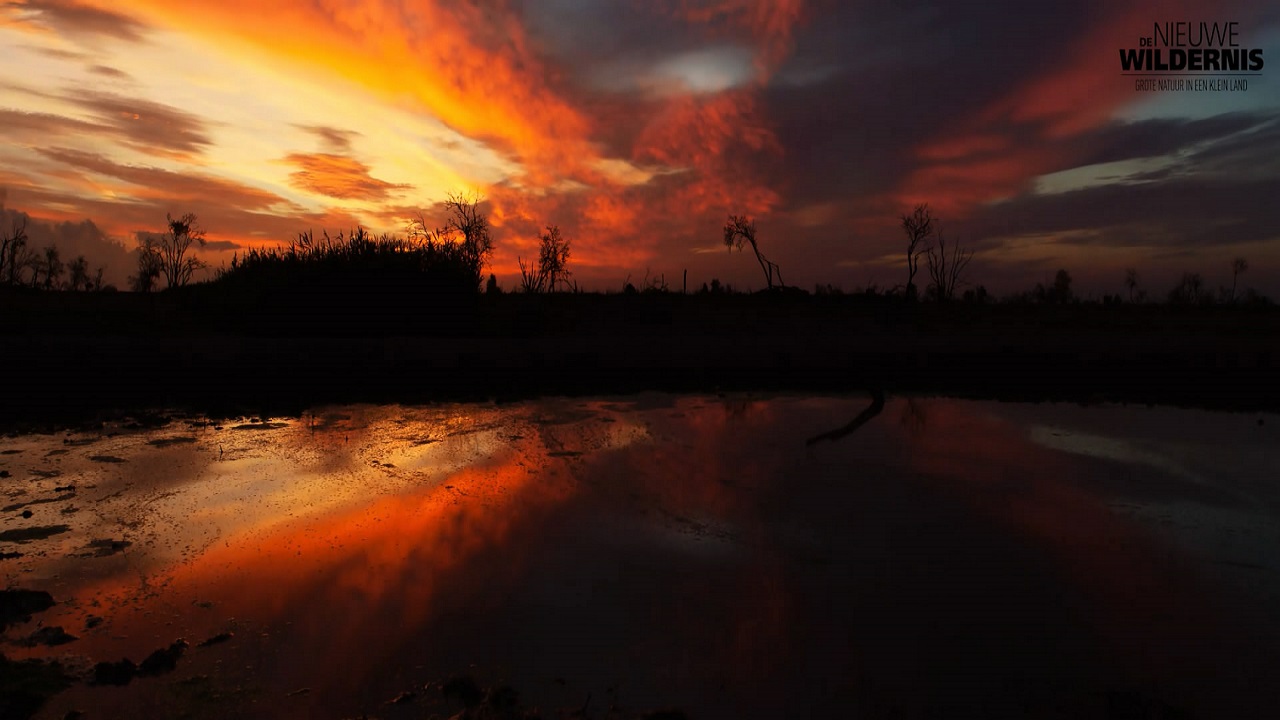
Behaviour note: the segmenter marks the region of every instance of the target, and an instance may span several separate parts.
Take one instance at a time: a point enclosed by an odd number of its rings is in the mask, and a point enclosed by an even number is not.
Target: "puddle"
[[[592,717],[630,717],[674,707],[694,718],[818,716],[1105,715],[1115,701],[1208,716],[1242,714],[1278,699],[1265,668],[1280,666],[1280,493],[1274,484],[1280,422],[1256,423],[1255,417],[1156,409],[1010,405],[922,399],[838,397],[721,398],[651,395],[623,400],[544,400],[509,405],[361,406],[315,409],[298,418],[160,421],[69,435],[6,437],[0,455],[8,511],[0,520],[0,572],[6,587],[40,594],[6,595],[5,657],[56,688],[37,715],[56,719],[75,709],[104,716],[445,717],[460,712],[468,675],[486,712],[518,706],[558,718],[587,707]],[[1214,671],[1227,661],[1241,670],[1229,676]]]

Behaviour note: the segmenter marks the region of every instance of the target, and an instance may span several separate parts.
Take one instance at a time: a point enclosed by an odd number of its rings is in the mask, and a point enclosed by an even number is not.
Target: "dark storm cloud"
[[[913,157],[921,146],[954,132],[958,126],[1020,84],[1031,82],[1053,58],[1064,58],[1078,33],[1087,28],[1098,4],[1041,4],[1030,14],[1021,2],[998,2],[986,4],[843,6],[806,27],[796,42],[795,53],[765,95],[766,111],[775,122],[779,142],[787,151],[768,169],[773,176],[789,179],[791,193],[807,200],[851,200],[896,186],[915,168]],[[803,77],[806,69],[824,69],[808,82],[787,81],[792,75]],[[1000,130],[1026,133],[1026,129],[1006,128]]]
[[[1213,246],[1280,239],[1280,188],[1280,124],[1269,115],[1238,113],[1200,121],[1149,121],[1141,125],[1160,127],[1158,147],[1168,147],[1163,155],[1182,150],[1172,167],[1136,174],[1125,181],[1092,186],[1064,193],[1030,194],[988,207],[974,219],[973,227],[980,235],[1041,234],[1066,233],[1084,228],[1098,229],[1094,234],[1066,234],[1058,242],[1066,244],[1102,244],[1110,246]],[[1128,133],[1131,127],[1100,130],[1099,135]],[[1217,129],[1216,137],[1205,132],[1209,128]]]
[[[597,0],[547,0],[524,5],[524,21],[531,35],[540,40],[540,50],[563,66],[576,68],[574,75],[581,82],[588,84],[618,70],[659,60],[680,49],[697,47],[706,42],[706,34],[684,23],[674,23],[668,8],[664,9],[663,3],[601,2]]]
[[[1078,160],[1080,166],[1134,159],[1164,156],[1190,147],[1201,142],[1226,138],[1236,133],[1259,127],[1267,121],[1267,117],[1245,112],[1232,112],[1201,119],[1169,118],[1156,118],[1134,122],[1109,124],[1077,141],[1082,150]]]

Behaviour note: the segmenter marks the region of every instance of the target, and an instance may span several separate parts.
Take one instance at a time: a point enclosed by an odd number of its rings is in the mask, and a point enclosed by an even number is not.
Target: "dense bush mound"
[[[487,249],[473,239],[444,232],[424,233],[404,238],[387,235],[373,236],[362,228],[345,235],[303,233],[287,246],[250,250],[238,257],[211,282],[186,288],[183,305],[209,326],[267,330],[284,334],[330,329],[382,333],[461,323],[479,291]]]
[[[229,268],[221,272],[215,283],[229,289],[260,289],[284,294],[312,289],[333,293],[348,291],[379,294],[409,290],[422,293],[449,294],[474,294],[479,287],[483,258],[468,241],[436,236],[402,238],[386,235],[372,236],[361,227],[347,236],[330,237],[326,232],[318,239],[310,232],[303,233],[287,246],[267,249],[250,249],[245,255],[234,258]]]

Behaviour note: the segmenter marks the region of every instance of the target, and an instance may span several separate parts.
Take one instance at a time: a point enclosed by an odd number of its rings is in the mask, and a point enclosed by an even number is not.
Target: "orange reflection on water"
[[[331,717],[364,712],[398,718],[384,703],[400,692],[457,672],[492,671],[554,708],[580,707],[587,693],[624,684],[628,710],[674,705],[697,717],[963,714],[977,707],[1096,716],[1108,690],[1134,687],[1184,710],[1221,709],[1232,695],[1226,682],[1209,689],[1185,682],[1240,647],[1260,658],[1266,642],[1233,644],[1247,629],[1202,580],[1203,562],[1115,506],[1131,493],[1130,474],[1145,473],[1150,486],[1184,502],[1189,498],[1157,462],[1143,465],[1070,455],[1041,445],[1015,413],[992,404],[891,399],[877,416],[835,442],[804,442],[859,415],[866,399],[792,398],[757,400],[648,396],[626,401],[541,400],[509,406],[347,409],[345,420],[228,436],[194,443],[196,450],[226,446],[225,460],[190,469],[162,492],[134,498],[144,523],[171,523],[175,508],[218,508],[189,514],[192,527],[217,521],[235,529],[159,572],[139,545],[138,557],[66,561],[61,571],[118,561],[111,578],[61,588],[61,605],[41,618],[75,630],[86,611],[106,616],[101,629],[85,633],[73,649],[97,660],[141,657],[183,635],[193,643],[230,630],[236,637],[210,648],[191,647],[173,680],[139,680],[125,690],[77,687],[56,699],[50,714],[93,703],[109,715],[176,715],[192,707],[172,694],[182,678],[208,678],[228,702],[221,716]],[[160,475],[168,457],[148,444],[114,450]],[[1059,407],[1025,409],[1035,424],[1061,421]],[[1266,619],[1276,614],[1247,594],[1231,596]]]
[[[226,631],[235,632],[234,668],[210,665],[219,649],[189,650],[192,671],[212,672],[226,682],[274,689],[308,687],[308,693],[276,708],[279,697],[263,699],[273,716],[307,716],[332,703],[346,702],[404,666],[433,640],[424,630],[436,616],[487,592],[504,593],[523,573],[522,542],[512,535],[572,496],[575,486],[538,441],[490,443],[491,429],[477,434],[464,423],[428,423],[432,433],[465,428],[461,437],[444,437],[446,447],[434,452],[435,444],[407,448],[400,438],[424,432],[421,423],[389,428],[378,418],[359,431],[345,430],[344,443],[383,445],[375,455],[414,462],[427,479],[403,492],[373,495],[358,504],[317,502],[310,513],[287,520],[246,507],[252,519],[190,560],[141,577],[127,571],[82,588],[46,618],[76,630],[86,613],[105,615],[107,632],[86,632],[75,649],[97,660],[127,657],[137,661],[183,634],[193,644]],[[106,707],[128,714],[164,705],[144,687],[105,697]],[[268,489],[273,496],[291,497],[301,503],[311,496],[304,474],[289,481],[302,487]],[[463,466],[442,475],[429,471],[436,462]],[[221,515],[197,515],[192,522],[212,522]],[[386,493],[386,482],[370,485],[370,493]],[[493,550],[501,549],[501,562],[492,562]],[[470,458],[472,449],[492,452]]]

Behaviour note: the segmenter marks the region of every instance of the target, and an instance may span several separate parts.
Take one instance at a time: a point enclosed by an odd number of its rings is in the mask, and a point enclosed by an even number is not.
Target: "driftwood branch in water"
[[[883,391],[877,389],[873,391],[872,402],[856,418],[846,425],[830,431],[813,436],[806,441],[806,446],[811,446],[823,441],[837,441],[851,434],[882,411],[885,403],[885,397]]]

